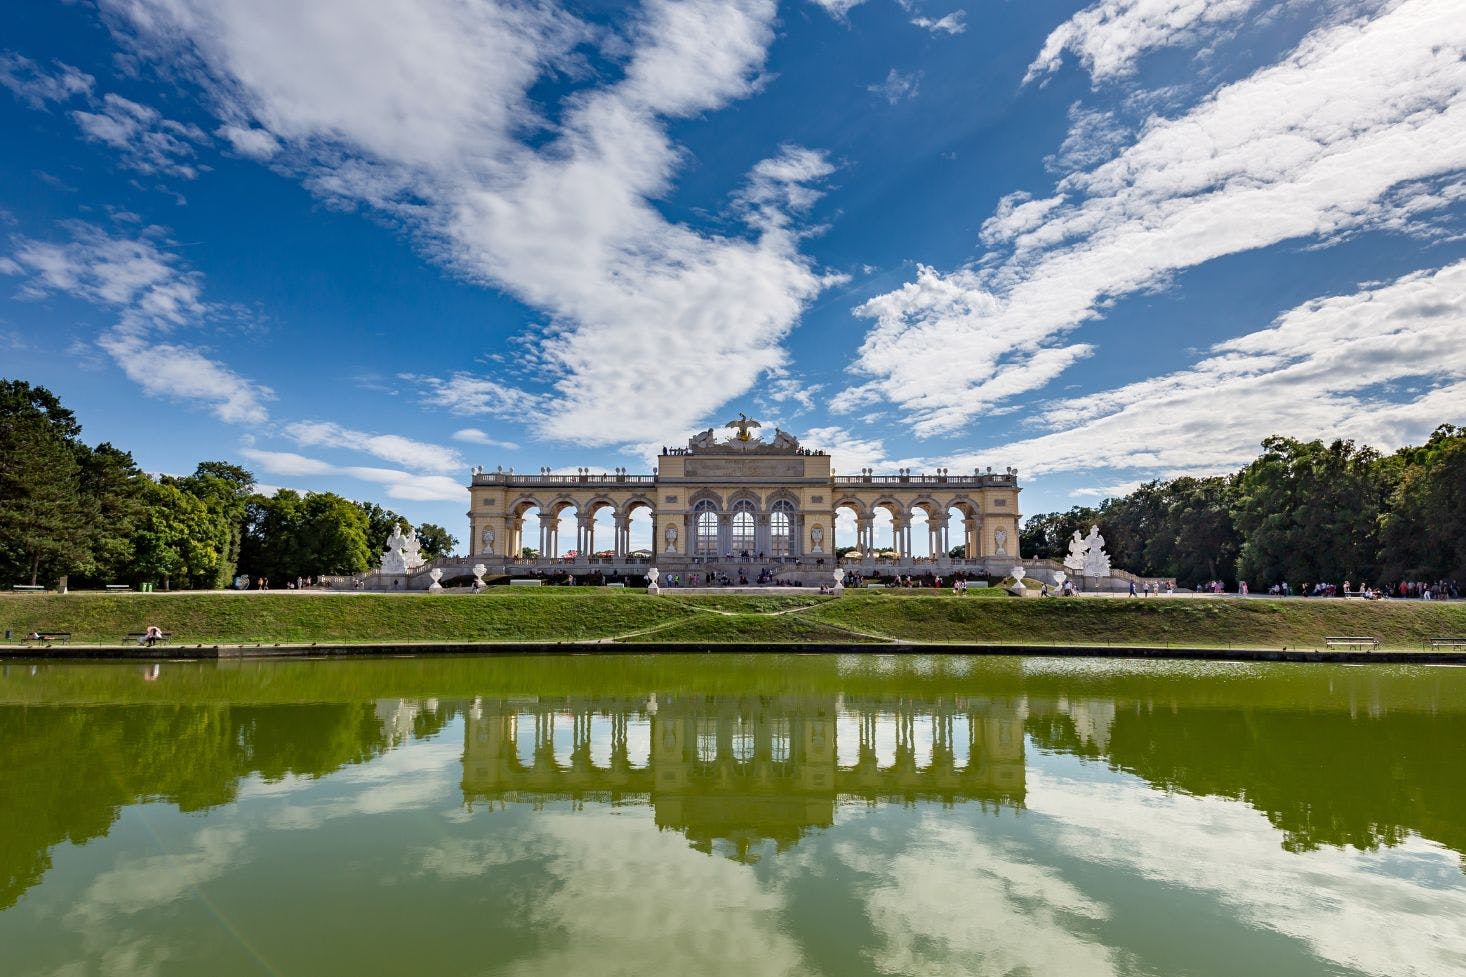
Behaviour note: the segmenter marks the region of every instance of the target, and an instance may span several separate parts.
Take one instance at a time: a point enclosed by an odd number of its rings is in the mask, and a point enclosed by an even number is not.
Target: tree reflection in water
[[[386,661],[167,666],[159,682],[141,683],[134,666],[84,665],[7,666],[0,690],[0,910],[45,876],[53,847],[103,836],[127,805],[158,800],[194,812],[231,803],[243,778],[320,777],[380,757],[401,743],[434,736],[462,715],[462,804],[649,802],[658,827],[683,832],[694,847],[751,861],[764,840],[784,852],[809,832],[832,825],[840,803],[940,803],[1022,808],[1030,748],[1095,758],[1168,790],[1241,799],[1267,815],[1286,849],[1393,846],[1412,833],[1466,851],[1466,769],[1455,753],[1466,739],[1466,674],[1456,670],[1241,666],[1169,668],[1137,663],[1069,669],[1015,659],[899,659],[769,656],[754,659],[601,657]]]

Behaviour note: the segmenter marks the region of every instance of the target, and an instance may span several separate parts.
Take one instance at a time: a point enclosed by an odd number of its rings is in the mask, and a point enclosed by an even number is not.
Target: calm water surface
[[[882,657],[606,657],[574,657],[144,665],[9,664],[0,677],[0,974],[11,975],[704,975],[1449,975],[1466,972],[1466,670]]]

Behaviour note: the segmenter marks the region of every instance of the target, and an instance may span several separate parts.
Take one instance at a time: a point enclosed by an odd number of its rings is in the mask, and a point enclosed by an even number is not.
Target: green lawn
[[[655,598],[640,592],[598,588],[494,588],[482,595],[257,593],[0,595],[0,625],[20,636],[31,631],[71,631],[74,643],[119,645],[123,635],[156,623],[184,644],[563,641],[834,643],[890,640],[914,642],[1043,645],[1192,645],[1212,647],[1321,648],[1327,635],[1372,635],[1389,648],[1421,648],[1430,637],[1466,634],[1466,604],[1247,599],[1020,599],[996,595],[983,599],[930,591],[851,591],[837,599],[811,594],[708,595],[668,594]]]

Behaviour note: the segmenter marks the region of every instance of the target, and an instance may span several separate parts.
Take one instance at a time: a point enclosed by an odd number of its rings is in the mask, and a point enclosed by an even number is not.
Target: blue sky
[[[186,472],[205,457],[244,463],[264,485],[336,491],[462,531],[469,465],[649,470],[655,450],[743,410],[834,453],[837,469],[1020,467],[1025,514],[1090,503],[1149,478],[1232,470],[1256,454],[1263,436],[1352,437],[1388,450],[1466,418],[1466,24],[1457,0],[1030,0],[750,0],[556,4],[496,0],[101,0],[5,5],[0,21],[0,374],[50,386],[80,415],[88,439],[127,446],[148,471]]]

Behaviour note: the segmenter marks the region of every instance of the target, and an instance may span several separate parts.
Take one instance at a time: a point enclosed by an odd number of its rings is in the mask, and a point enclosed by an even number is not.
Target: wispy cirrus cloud
[[[21,276],[20,295],[34,299],[58,292],[116,311],[118,322],[99,337],[97,343],[135,383],[152,396],[202,403],[225,422],[259,424],[268,418],[266,404],[273,396],[271,389],[239,375],[214,357],[207,348],[171,338],[175,332],[207,322],[217,311],[203,299],[201,275],[189,269],[169,250],[156,228],[141,237],[116,237],[89,223],[67,224],[68,239],[56,241],[18,239],[1,271]]]
[[[155,109],[114,94],[106,94],[94,111],[76,110],[71,115],[86,138],[117,150],[119,162],[126,167],[148,174],[165,174],[192,180],[197,174],[197,165],[191,161],[195,154],[195,145],[208,141],[207,135],[195,125],[182,123],[167,118]]]
[[[1296,239],[1322,242],[1380,220],[1384,212],[1413,214],[1451,198],[1438,184],[1466,172],[1466,24],[1453,0],[1399,0],[1379,17],[1318,29],[1279,63],[1220,89],[1175,119],[1152,118],[1135,139],[1106,162],[1063,178],[1047,198],[1010,197],[983,229],[984,240],[994,251],[983,264],[946,273],[925,266],[902,288],[873,298],[856,311],[875,321],[852,366],[873,380],[839,393],[834,404],[844,411],[887,400],[905,409],[921,436],[955,431],[974,416],[1044,386],[1091,351],[1085,343],[1063,343],[1064,333],[1102,314],[1110,301],[1163,284],[1171,274],[1215,259]]]
[[[1081,471],[1138,471],[1151,476],[1233,471],[1256,456],[1261,437],[1274,432],[1302,438],[1352,438],[1387,450],[1424,439],[1439,422],[1466,420],[1466,260],[1349,294],[1315,300],[1289,311],[1266,328],[1217,344],[1191,368],[1070,399],[1041,412],[1034,421],[1051,432],[950,461],[957,468],[999,458],[1032,474]]]
[[[1137,60],[1149,50],[1180,45],[1194,40],[1223,24],[1237,20],[1252,11],[1258,0],[1101,0],[1074,15],[1050,33],[1023,80],[1025,84],[1058,70],[1066,51],[1075,55],[1096,84],[1132,73]]]
[[[333,422],[317,420],[291,422],[283,428],[284,435],[302,446],[339,448],[361,452],[386,461],[414,469],[432,472],[452,472],[467,468],[462,457],[455,449],[394,434],[378,434],[353,430]]]
[[[958,10],[935,19],[923,16],[919,16],[912,19],[911,23],[932,33],[945,33],[949,35],[957,35],[966,31],[965,10]]]
[[[56,61],[54,70],[48,70],[31,60],[13,52],[0,52],[0,86],[10,90],[15,96],[35,109],[42,109],[52,102],[61,102],[90,93],[95,82],[94,77],[70,65]]]
[[[345,477],[381,486],[389,497],[402,500],[460,502],[468,499],[468,491],[462,480],[443,475],[424,475],[397,469],[368,466],[339,465],[291,452],[273,451],[247,446],[239,453],[267,474],[294,478],[317,477]]]
[[[553,120],[527,97],[530,87],[597,35],[568,14],[541,5],[503,0],[326,0],[309,8],[282,3],[245,7],[192,0],[103,0],[143,53],[193,64],[205,78],[224,122],[252,133],[247,144],[266,151],[265,133],[281,147],[271,158],[325,198],[374,207],[415,228],[429,253],[466,276],[500,288],[547,314],[551,325],[539,339],[538,382],[529,385],[530,421],[544,436],[590,444],[646,438],[688,426],[787,360],[780,344],[807,304],[830,282],[801,252],[793,212],[811,200],[806,178],[829,167],[787,164],[813,158],[798,147],[786,147],[770,167],[755,167],[750,186],[782,182],[769,207],[741,208],[747,233],[716,234],[666,219],[652,203],[670,188],[683,156],[666,131],[670,121],[712,112],[757,90],[778,9],[774,0],[651,0],[633,17],[615,57],[624,66],[618,78],[568,97]],[[494,409],[525,397],[494,380],[462,375],[446,378],[435,396]],[[669,370],[647,384],[646,363],[694,361],[699,371]],[[613,432],[602,422],[609,412],[619,419]]]

